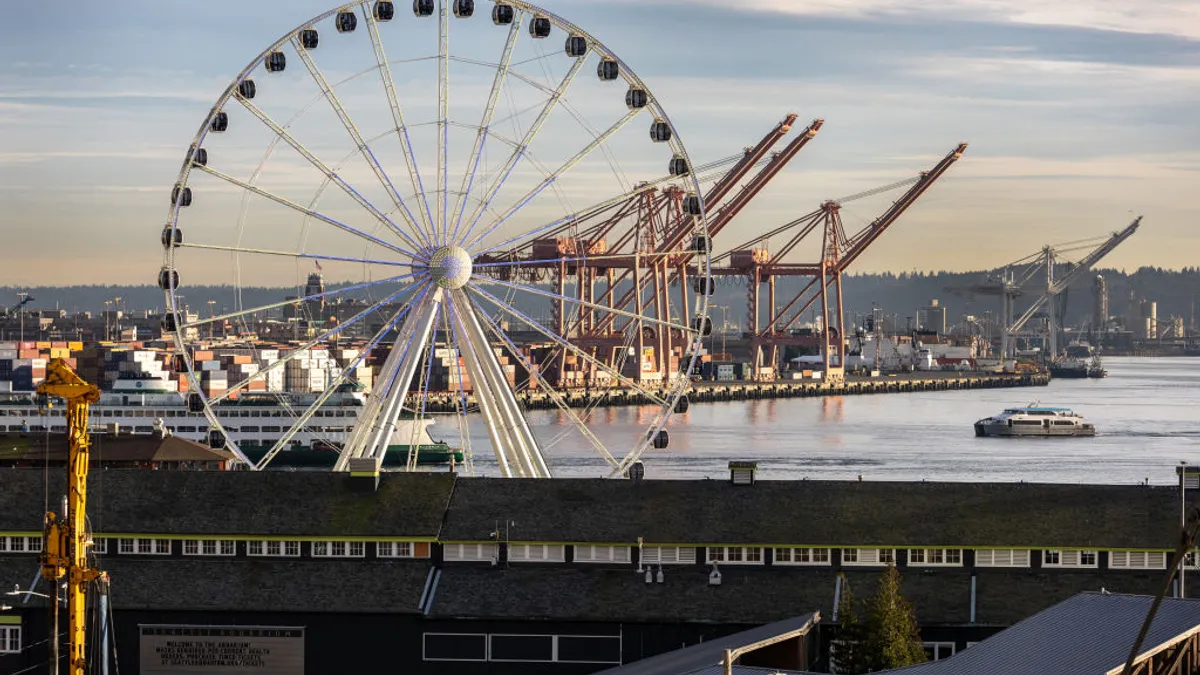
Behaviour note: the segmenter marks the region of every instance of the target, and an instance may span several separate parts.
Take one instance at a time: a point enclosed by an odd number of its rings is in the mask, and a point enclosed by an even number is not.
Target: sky
[[[965,156],[856,264],[859,271],[964,270],[997,267],[1051,244],[1104,236],[1144,214],[1141,230],[1105,260],[1104,267],[1194,266],[1200,242],[1200,4],[1186,0],[742,0],[615,0],[545,0],[544,6],[593,34],[637,72],[669,115],[695,163],[729,156],[754,143],[787,113],[826,120],[821,133],[763,193],[717,244],[733,245],[812,210],[822,201],[900,180],[930,167],[962,141],[970,143]],[[249,3],[226,0],[192,3],[111,0],[105,3],[30,3],[9,7],[0,29],[0,177],[1,285],[153,283],[163,257],[158,236],[168,215],[168,197],[192,138],[222,92],[249,61],[293,27],[332,7],[324,2]],[[260,134],[225,156],[248,172],[271,139]],[[862,226],[889,204],[885,198],[846,205],[846,227]],[[237,218],[237,201],[211,199],[193,227]],[[596,185],[577,183],[556,196],[563,204],[589,203]],[[637,175],[662,173],[633,150],[620,162]],[[298,104],[309,97],[278,86],[263,93]],[[226,272],[201,265],[190,278],[221,282]],[[412,19],[407,2],[398,2],[396,23]],[[337,36],[326,29],[322,48],[332,49]],[[586,93],[576,100],[585,114],[592,101]],[[490,3],[480,2],[480,23]]]

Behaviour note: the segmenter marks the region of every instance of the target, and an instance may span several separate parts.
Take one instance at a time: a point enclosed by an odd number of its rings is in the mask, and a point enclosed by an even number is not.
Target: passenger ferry
[[[151,434],[165,432],[209,445],[224,446],[219,431],[210,425],[199,398],[177,393],[106,392],[91,408],[89,426],[94,434],[113,433]],[[266,394],[244,394],[234,401],[221,402],[214,407],[215,414],[231,441],[253,462],[259,461],[317,398],[316,394],[270,393]],[[331,395],[305,426],[290,439],[289,447],[273,458],[270,467],[332,467],[366,400],[364,393],[347,388]],[[385,456],[384,467],[406,466],[410,445],[417,444],[419,464],[440,464],[463,461],[463,451],[431,438],[429,431],[433,419],[418,420],[406,415],[399,420]],[[48,410],[40,409],[34,396],[26,392],[0,395],[0,431],[25,434],[66,433],[65,406],[57,405]]]
[[[974,425],[976,436],[1015,437],[1060,437],[1095,436],[1094,425],[1085,422],[1083,417],[1067,408],[1059,407],[1045,407],[1035,403],[1024,407],[1006,409],[1001,414],[977,421]]]

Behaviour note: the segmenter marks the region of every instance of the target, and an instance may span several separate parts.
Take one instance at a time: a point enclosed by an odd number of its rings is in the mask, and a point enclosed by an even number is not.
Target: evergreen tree
[[[869,601],[864,648],[868,668],[875,671],[902,667],[927,661],[920,639],[915,613],[910,603],[900,593],[901,576],[893,565],[889,565],[879,578],[877,592]]]
[[[839,574],[841,581],[841,590],[837,609],[838,621],[838,630],[832,657],[836,667],[835,672],[850,675],[859,675],[868,671],[864,650],[864,627],[860,622],[857,605],[848,581],[844,574]]]

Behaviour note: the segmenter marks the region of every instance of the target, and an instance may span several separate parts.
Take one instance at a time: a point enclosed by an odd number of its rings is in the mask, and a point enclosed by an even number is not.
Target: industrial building
[[[590,673],[806,613],[820,613],[809,671],[827,667],[828,640],[843,582],[866,598],[885,565],[895,564],[904,576],[902,591],[914,605],[927,651],[942,659],[1081,591],[1154,594],[1179,531],[1180,489],[1142,485],[1121,486],[757,480],[752,465],[736,463],[728,480],[539,480],[467,478],[448,473],[384,474],[378,478],[319,472],[210,472],[103,470],[92,473],[89,508],[97,566],[110,574],[116,650],[124,673],[168,673],[185,654],[211,660],[223,641],[241,645],[238,658],[267,664],[263,672],[345,673],[387,668],[404,673]],[[62,473],[30,469],[0,469],[0,586],[47,593],[38,578],[43,504],[66,486]],[[4,598],[2,673],[47,662],[45,600],[20,593]]]

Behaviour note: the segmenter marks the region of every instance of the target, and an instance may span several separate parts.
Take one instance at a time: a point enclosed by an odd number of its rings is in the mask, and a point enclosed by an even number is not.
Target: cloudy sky
[[[754,142],[788,112],[827,120],[821,134],[766,191],[725,242],[731,245],[810,210],[822,201],[914,175],[966,140],[968,153],[861,261],[860,270],[969,269],[1001,265],[1052,243],[1104,235],[1144,213],[1143,229],[1104,263],[1116,267],[1197,265],[1200,236],[1200,4],[1186,0],[757,0],[617,0],[546,0],[545,6],[588,30],[637,70],[670,115],[696,162],[727,156]],[[104,3],[31,3],[8,8],[0,32],[0,218],[4,235],[0,285],[151,282],[160,263],[159,233],[167,215],[167,198],[188,144],[216,98],[246,63],[286,31],[330,7],[320,1],[186,3],[114,0]],[[865,223],[885,203],[848,207],[848,224]],[[399,2],[396,17],[410,17],[406,2]]]

